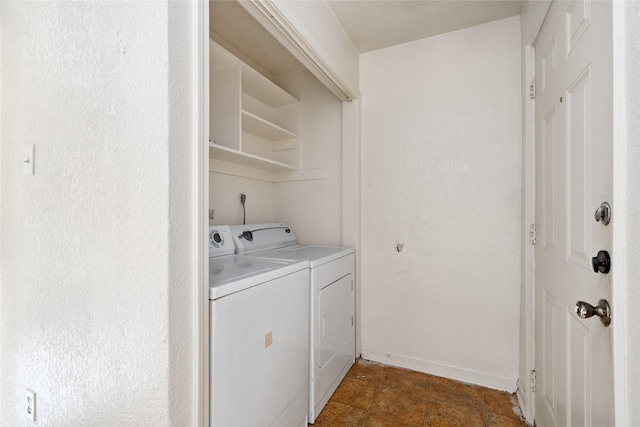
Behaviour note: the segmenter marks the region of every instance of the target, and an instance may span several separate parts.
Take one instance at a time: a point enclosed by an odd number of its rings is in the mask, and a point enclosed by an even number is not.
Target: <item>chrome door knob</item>
[[[595,212],[595,219],[597,222],[602,221],[603,225],[608,225],[611,219],[611,207],[609,203],[605,201],[600,206]]]
[[[589,318],[595,315],[599,317],[602,322],[605,326],[609,326],[611,322],[611,309],[609,304],[607,300],[601,299],[596,307],[593,306],[583,301],[579,301],[576,303],[575,310],[576,313],[579,317],[584,319]]]

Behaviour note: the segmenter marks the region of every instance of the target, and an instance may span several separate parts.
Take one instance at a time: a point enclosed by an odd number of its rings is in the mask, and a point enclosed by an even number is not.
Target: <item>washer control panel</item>
[[[244,255],[260,251],[285,247],[295,245],[297,242],[296,236],[286,224],[282,223],[267,223],[263,224],[232,225],[231,230],[237,254]]]
[[[235,247],[231,235],[231,231],[229,225],[215,225],[209,227],[208,241],[209,253],[209,258],[213,257],[232,254],[235,252]]]

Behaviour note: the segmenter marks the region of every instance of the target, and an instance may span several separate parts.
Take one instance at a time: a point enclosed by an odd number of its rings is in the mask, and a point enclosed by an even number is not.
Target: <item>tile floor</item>
[[[334,426],[339,427],[355,426],[366,427],[412,427],[417,426],[436,427],[519,427],[526,426],[517,408],[515,396],[502,392],[408,370],[383,365],[360,359],[351,369],[321,413],[313,426],[318,427]]]

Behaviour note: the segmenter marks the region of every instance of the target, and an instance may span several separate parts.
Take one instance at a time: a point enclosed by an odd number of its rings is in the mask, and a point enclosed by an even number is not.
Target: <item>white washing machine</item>
[[[353,248],[305,245],[297,245],[296,235],[283,223],[230,226],[237,254],[253,258],[286,261],[308,261],[311,290],[311,297],[309,302],[310,316],[309,369],[309,422],[313,423],[352,365],[355,360],[355,305],[354,292],[355,256]]]
[[[211,226],[209,234],[210,361],[210,427],[251,426],[306,426],[308,413],[309,275],[307,261],[288,261],[253,258],[235,255],[229,226]]]

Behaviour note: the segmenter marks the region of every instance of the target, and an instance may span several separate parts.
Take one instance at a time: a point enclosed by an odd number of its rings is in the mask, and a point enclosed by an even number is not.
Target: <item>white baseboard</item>
[[[430,374],[498,390],[514,393],[516,389],[517,378],[503,375],[476,370],[435,361],[413,358],[413,357],[391,354],[364,347],[362,349],[362,358],[373,361],[385,364],[409,369]]]

